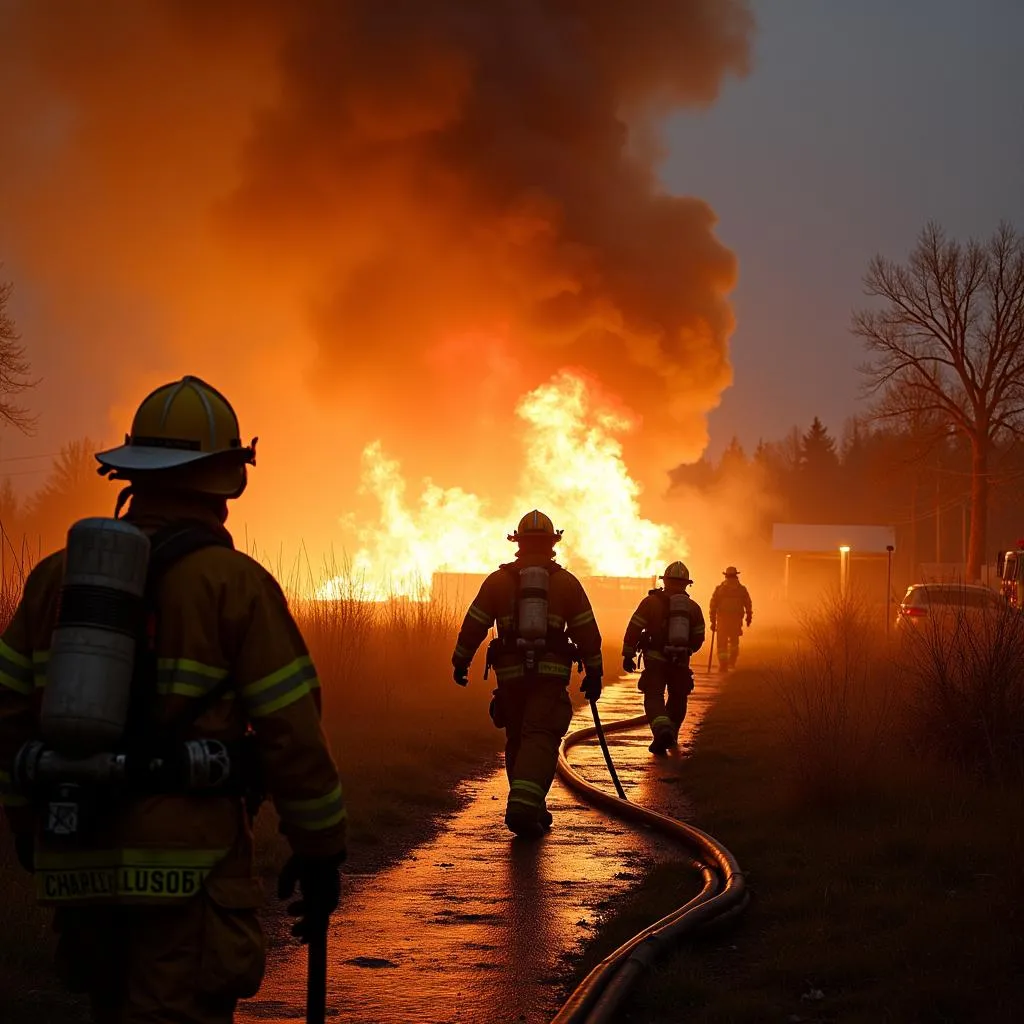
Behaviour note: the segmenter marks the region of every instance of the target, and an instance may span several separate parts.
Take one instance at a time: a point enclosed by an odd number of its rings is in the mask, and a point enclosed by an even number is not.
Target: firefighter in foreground
[[[677,744],[679,730],[685,717],[688,695],[693,689],[693,675],[689,665],[690,656],[701,648],[705,639],[705,621],[700,607],[685,592],[692,582],[684,562],[676,561],[667,566],[662,577],[664,588],[651,590],[636,609],[627,626],[623,641],[623,670],[631,673],[636,671],[636,653],[641,651],[644,665],[637,688],[644,694],[644,708],[652,734],[651,753],[660,753]]]
[[[302,899],[291,904],[295,935],[304,941],[324,927],[337,905],[345,846],[345,810],[337,771],[320,726],[318,678],[280,587],[261,566],[234,548],[226,528],[227,501],[243,494],[256,443],[243,446],[235,413],[222,395],[195,377],[154,390],[141,404],[124,445],[97,455],[101,474],[126,482],[115,512],[131,501],[122,519],[85,519],[70,528],[66,550],[44,559],[28,577],[20,604],[0,643],[0,793],[22,865],[34,873],[39,902],[56,907],[57,969],[72,989],[89,994],[95,1022],[228,1024],[238,999],[256,994],[264,971],[264,940],[255,914],[262,892],[253,866],[253,794],[262,784],[273,798],[292,853],[280,874],[279,897],[289,899],[298,884]]]
[[[551,825],[552,818],[546,807],[546,797],[554,777],[560,743],[569,726],[573,710],[567,690],[574,662],[581,664],[585,674],[580,688],[589,700],[599,699],[602,687],[601,638],[590,602],[578,578],[554,562],[554,548],[561,536],[548,516],[536,510],[525,515],[508,539],[518,544],[517,557],[488,576],[466,614],[452,658],[455,683],[466,686],[470,661],[496,621],[497,637],[488,645],[486,673],[493,668],[497,681],[490,710],[495,726],[506,728],[506,769],[510,786],[504,822],[512,832],[525,837],[537,837]]]
[[[752,623],[752,605],[749,590],[738,580],[739,570],[734,566],[729,566],[723,572],[724,580],[714,590],[709,607],[709,614],[712,631],[717,634],[719,672],[728,672],[736,663],[744,619],[748,628]]]

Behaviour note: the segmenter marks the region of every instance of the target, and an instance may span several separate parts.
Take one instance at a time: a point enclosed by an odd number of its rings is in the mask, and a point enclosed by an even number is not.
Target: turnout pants
[[[739,648],[739,639],[742,634],[742,619],[734,622],[719,620],[717,625],[718,663],[721,668],[728,669],[735,666]]]
[[[57,970],[70,989],[89,994],[94,1024],[232,1024],[236,1001],[256,994],[262,981],[265,955],[264,939],[253,907],[255,884],[249,880],[223,879],[209,882],[199,897],[171,906],[122,906],[60,907],[55,914],[54,927],[58,934]]]
[[[650,665],[646,664],[638,682],[638,689],[644,694],[644,708],[652,734],[655,738],[661,730],[670,729],[673,736],[677,736],[686,713],[688,696],[693,689],[693,676],[688,666],[671,667],[663,664]]]
[[[572,707],[565,682],[545,681],[525,679],[500,687],[499,697],[506,734],[505,763],[509,784],[508,810],[520,810],[525,806],[541,812],[546,808],[546,797],[554,778],[560,742],[568,730],[572,715]]]

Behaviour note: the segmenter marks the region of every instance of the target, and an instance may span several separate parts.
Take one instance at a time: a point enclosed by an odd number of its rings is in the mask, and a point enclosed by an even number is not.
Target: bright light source
[[[839,549],[840,552],[846,554],[844,553],[849,553],[851,549],[850,548],[849,546],[840,546]]]

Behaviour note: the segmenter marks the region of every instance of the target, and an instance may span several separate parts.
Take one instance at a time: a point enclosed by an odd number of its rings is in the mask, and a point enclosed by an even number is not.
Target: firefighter
[[[644,708],[652,734],[651,752],[658,754],[677,744],[679,731],[686,713],[688,695],[693,689],[693,674],[689,666],[689,657],[701,648],[705,639],[705,624],[702,611],[686,592],[692,581],[685,563],[677,561],[667,566],[662,576],[664,588],[651,590],[636,609],[627,626],[623,641],[623,669],[629,673],[636,672],[636,651],[642,652],[644,666],[637,687],[644,695]]]
[[[743,633],[743,621],[749,628],[752,620],[752,605],[749,590],[738,580],[739,570],[734,566],[728,566],[723,573],[724,579],[713,592],[709,607],[709,614],[712,631],[717,633],[719,672],[727,672],[735,666],[739,647],[739,638]]]
[[[291,853],[279,876],[278,897],[302,896],[288,907],[301,942],[323,927],[338,903],[345,846],[345,810],[338,774],[322,730],[317,674],[279,585],[260,565],[233,547],[225,525],[229,501],[243,494],[256,444],[243,445],[235,412],[223,395],[197,377],[187,377],[154,390],[140,405],[124,445],[97,454],[101,474],[127,483],[117,501],[116,519],[85,519],[70,529],[67,548],[41,561],[28,578],[20,604],[0,642],[0,793],[21,863],[34,874],[39,902],[56,907],[57,969],[71,989],[89,994],[95,1022],[174,1021],[225,1024],[233,1019],[235,1002],[258,992],[264,969],[264,940],[255,914],[262,893],[254,870],[252,821],[257,787],[272,797]],[[93,589],[93,601],[71,574],[73,565],[87,562],[99,540],[126,565],[133,550],[145,550],[140,577],[146,581],[145,629],[137,630],[123,743],[94,763],[125,768],[115,781],[82,783],[73,760],[59,789],[40,796],[24,780],[44,771],[41,735],[54,734],[67,707],[57,704],[90,674],[92,662],[69,660],[62,626],[124,614],[128,572]],[[111,662],[89,693],[95,702],[78,710],[85,721],[121,668]],[[83,743],[84,726],[68,736]]]
[[[515,561],[501,566],[487,577],[465,616],[452,658],[455,682],[465,687],[472,657],[496,621],[498,634],[488,647],[485,674],[493,667],[497,681],[490,712],[495,725],[506,730],[505,762],[509,785],[505,822],[513,834],[534,838],[550,827],[552,818],[546,807],[546,797],[553,780],[560,743],[570,724],[573,709],[567,689],[574,661],[585,671],[580,689],[590,701],[599,699],[602,687],[601,637],[590,602],[578,578],[554,561],[554,548],[561,536],[548,516],[535,509],[524,516],[508,539],[518,544]]]

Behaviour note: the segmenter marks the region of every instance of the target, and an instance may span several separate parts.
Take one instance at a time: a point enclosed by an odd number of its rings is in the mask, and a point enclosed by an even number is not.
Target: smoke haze
[[[736,260],[713,236],[714,213],[703,201],[661,193],[656,178],[659,115],[713,102],[725,77],[746,72],[753,21],[743,0],[489,0],[329,0],[288,3],[111,0],[101,5],[0,0],[0,158],[0,259],[22,302],[19,322],[36,369],[48,378],[39,395],[44,416],[95,431],[96,420],[122,431],[142,390],[184,372],[200,373],[236,400],[246,433],[260,433],[263,462],[253,475],[255,520],[269,539],[305,529],[326,538],[350,498],[364,444],[379,438],[412,471],[498,489],[518,475],[494,466],[522,395],[564,368],[584,370],[643,419],[626,452],[650,480],[703,448],[706,416],[732,378],[727,353]],[[293,508],[296,472],[317,491],[316,507]]]

